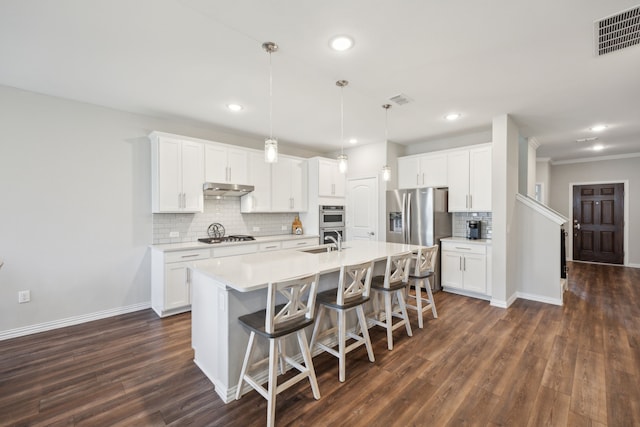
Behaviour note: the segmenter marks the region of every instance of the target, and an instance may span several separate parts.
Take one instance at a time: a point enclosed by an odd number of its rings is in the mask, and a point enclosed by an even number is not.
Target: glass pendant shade
[[[338,168],[340,173],[346,173],[348,168],[348,159],[347,155],[343,154],[342,154],[337,157],[338,163]]]
[[[277,139],[273,137],[273,85],[271,56],[273,52],[277,52],[278,48],[277,44],[273,42],[266,42],[262,44],[262,48],[269,54],[269,117],[270,137],[265,139],[265,144],[264,148],[265,152],[265,163],[276,163],[278,160],[278,146]]]
[[[276,163],[278,160],[278,146],[277,139],[273,138],[265,138],[265,144],[264,148],[265,152],[265,162],[270,163]]]
[[[391,177],[391,169],[388,165],[384,165],[382,169],[382,177],[384,181],[389,181]]]

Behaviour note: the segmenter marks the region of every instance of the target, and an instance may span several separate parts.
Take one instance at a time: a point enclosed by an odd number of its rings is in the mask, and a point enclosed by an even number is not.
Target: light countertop
[[[341,266],[371,261],[377,261],[384,260],[387,256],[407,251],[416,251],[420,246],[384,242],[355,240],[344,242],[343,251],[322,252],[317,254],[304,252],[305,249],[297,250],[284,250],[272,252],[265,257],[265,253],[256,253],[197,261],[192,264],[192,270],[214,279],[215,281],[239,292],[247,292],[267,287],[268,283],[316,273],[323,274],[339,270]]]
[[[492,244],[492,240],[490,239],[468,239],[464,237],[447,237],[441,239],[441,242],[448,242],[463,243],[470,244],[483,245],[487,246]]]
[[[176,251],[194,249],[211,249],[216,247],[250,245],[250,244],[272,242],[285,241],[289,241],[312,238],[319,239],[319,235],[304,235],[282,234],[283,235],[260,236],[254,236],[255,240],[251,241],[237,242],[224,242],[212,244],[204,243],[198,241],[178,243],[161,244],[149,245],[152,249],[164,252]]]

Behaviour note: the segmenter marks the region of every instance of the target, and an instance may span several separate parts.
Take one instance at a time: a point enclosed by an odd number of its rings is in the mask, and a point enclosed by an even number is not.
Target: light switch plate
[[[176,231],[173,231],[169,233],[169,237],[171,238],[175,238],[179,237],[179,235],[180,233]]]

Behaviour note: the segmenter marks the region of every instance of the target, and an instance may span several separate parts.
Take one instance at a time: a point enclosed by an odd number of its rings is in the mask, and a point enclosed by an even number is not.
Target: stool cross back
[[[437,318],[437,312],[429,279],[434,276],[438,250],[438,245],[427,247],[421,247],[418,251],[415,260],[415,266],[409,274],[409,280],[407,288],[407,300],[415,299],[415,305],[407,303],[407,307],[417,311],[419,328],[423,328],[423,313],[431,308],[434,318]],[[410,294],[410,288],[412,284],[415,289],[415,294]],[[422,291],[423,287],[428,297],[423,297]]]
[[[369,299],[373,265],[373,260],[365,263],[343,266],[340,270],[338,288],[329,290],[318,294],[319,311],[311,339],[311,349],[318,347],[339,359],[339,380],[344,383],[346,375],[346,354],[362,345],[366,346],[368,357],[371,362],[375,361],[363,306]],[[337,325],[320,333],[322,321],[327,310],[333,310],[337,312]],[[351,310],[356,310],[358,323],[353,332],[346,329],[347,318],[346,313]],[[337,350],[321,341],[328,336],[334,337],[337,335],[338,344]],[[346,345],[347,338],[355,340],[350,345]]]
[[[240,317],[239,321],[251,331],[236,392],[236,399],[241,399],[243,382],[247,383],[267,399],[267,426],[275,426],[276,395],[307,377],[310,382],[314,398],[320,399],[318,385],[304,328],[314,323],[315,304],[319,275],[316,274],[280,282],[268,283],[267,304],[265,309]],[[284,338],[295,333],[304,363],[304,366],[285,354]],[[256,335],[266,338],[269,343],[269,356],[260,362],[251,362],[255,347]],[[278,362],[280,360],[280,372],[285,373],[287,363],[297,369],[299,373],[281,384],[277,384]],[[268,361],[268,382],[266,388],[257,381],[262,371],[253,373],[250,371]],[[287,300],[284,304],[275,304],[279,295]]]
[[[408,317],[404,295],[408,279],[410,264],[412,257],[412,252],[408,251],[396,255],[388,256],[384,276],[375,276],[372,280],[371,286],[373,291],[382,296],[384,300],[384,312],[379,307],[379,303],[377,298],[373,300],[374,304],[374,317],[369,319],[375,324],[386,328],[388,349],[393,350],[393,330],[405,325],[408,337],[413,335]],[[393,319],[394,317],[402,319],[394,324]],[[397,310],[396,305],[392,304],[394,295],[397,302]],[[384,314],[383,320],[379,317]]]

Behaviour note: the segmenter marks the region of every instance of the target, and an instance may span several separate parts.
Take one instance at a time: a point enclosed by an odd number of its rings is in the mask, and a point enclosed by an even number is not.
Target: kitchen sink
[[[330,246],[322,247],[318,248],[302,249],[300,251],[308,253],[318,254],[323,253],[335,251],[338,250],[332,245]],[[344,250],[348,248],[343,246],[341,250]]]
[[[300,251],[308,253],[317,254],[322,253],[326,253],[331,251],[332,250],[331,247],[324,247],[326,248],[321,248],[305,249],[301,249]]]

